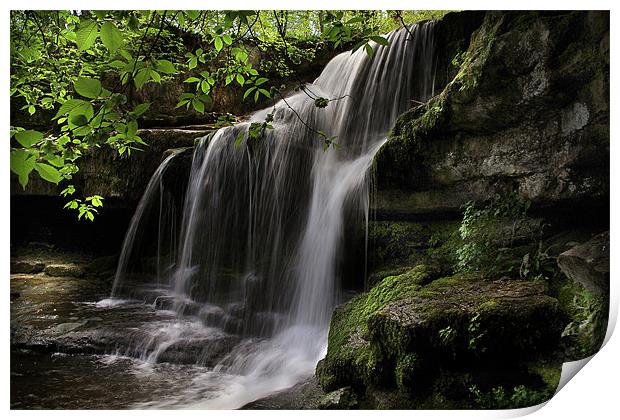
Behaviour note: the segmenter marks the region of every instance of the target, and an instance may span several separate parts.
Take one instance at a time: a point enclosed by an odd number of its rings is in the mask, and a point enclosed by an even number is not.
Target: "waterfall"
[[[369,174],[373,159],[398,115],[412,105],[411,100],[424,101],[434,94],[434,21],[391,32],[388,36],[389,46],[372,45],[376,50],[372,58],[363,50],[342,53],[331,60],[317,79],[300,91],[287,96],[270,107],[255,113],[246,121],[235,126],[223,128],[201,141],[195,150],[182,212],[175,220],[177,225],[167,228],[159,218],[157,230],[175,238],[176,249],[164,257],[174,259],[168,270],[158,270],[158,292],[164,284],[165,294],[180,317],[194,314],[204,326],[239,338],[212,370],[211,381],[226,389],[205,404],[210,407],[234,407],[287,386],[311,374],[317,362],[325,353],[329,321],[334,307],[342,301],[343,262],[348,241],[346,226],[368,226]],[[130,257],[137,258],[134,242],[147,203],[154,202],[165,192],[159,185],[172,156],[164,161],[153,177],[139,205],[126,237],[115,281],[113,297],[120,297],[130,289],[135,291],[126,274]],[[272,129],[266,129],[255,139],[236,140],[253,122],[262,123],[267,118],[272,119]],[[179,337],[187,340],[188,336],[176,330],[160,339],[156,353]],[[325,151],[318,130],[335,139],[337,146]],[[315,98],[329,98],[327,107],[316,107]],[[360,278],[354,282],[363,286],[366,279]]]
[[[140,229],[145,223],[148,213],[157,209],[156,255],[157,255],[155,279],[156,283],[161,283],[164,271],[174,258],[176,237],[175,214],[175,208],[167,190],[163,184],[163,176],[176,153],[172,153],[163,160],[151,178],[131,220],[128,230],[125,236],[114,279],[112,291],[112,297],[119,295],[122,292],[118,288],[131,286],[130,276],[131,276],[130,264],[133,260],[137,260],[136,255],[141,249],[141,237],[145,229]],[[166,244],[168,249],[164,249]]]

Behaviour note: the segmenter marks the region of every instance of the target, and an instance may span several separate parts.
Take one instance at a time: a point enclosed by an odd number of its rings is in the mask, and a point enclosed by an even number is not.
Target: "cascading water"
[[[293,384],[312,374],[316,363],[325,353],[329,320],[334,307],[342,301],[341,284],[347,225],[367,223],[369,202],[369,171],[373,159],[398,115],[410,106],[410,100],[424,101],[434,93],[434,56],[433,21],[389,33],[390,46],[378,46],[372,59],[362,50],[343,53],[331,60],[316,81],[301,91],[254,115],[246,122],[220,130],[196,146],[179,229],[167,227],[160,216],[157,237],[179,235],[178,247],[166,253],[165,258],[174,263],[168,271],[158,268],[157,294],[156,306],[165,301],[179,315],[177,321],[163,325],[159,322],[147,339],[136,343],[136,354],[152,362],[167,349],[180,343],[207,342],[209,337],[225,338],[227,345],[200,380],[210,391],[200,393],[200,406],[233,408]],[[130,258],[136,258],[134,239],[140,228],[145,207],[165,190],[157,186],[172,156],[165,160],[151,180],[127,234],[115,280],[113,299],[136,287],[127,270]],[[271,113],[273,129],[266,129],[259,137],[235,146],[235,139],[253,122],[263,122]],[[185,395],[156,403],[161,406],[198,403],[195,396]],[[336,137],[338,148],[325,151],[317,130]],[[316,107],[314,98],[330,98],[327,108]],[[195,360],[207,366],[208,355]],[[212,351],[210,346],[201,346],[203,353]],[[165,257],[157,253],[158,262]]]

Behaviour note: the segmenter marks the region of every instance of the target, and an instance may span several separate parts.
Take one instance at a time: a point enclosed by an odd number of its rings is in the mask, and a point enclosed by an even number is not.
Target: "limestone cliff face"
[[[469,199],[488,199],[499,192],[516,191],[525,198],[540,204],[585,200],[607,200],[609,196],[609,15],[606,11],[587,12],[488,12],[482,25],[473,35],[468,50],[459,57],[461,64],[456,76],[443,91],[424,105],[411,109],[400,117],[392,131],[389,140],[376,159],[378,190],[376,205],[378,212],[408,214],[457,209]]]

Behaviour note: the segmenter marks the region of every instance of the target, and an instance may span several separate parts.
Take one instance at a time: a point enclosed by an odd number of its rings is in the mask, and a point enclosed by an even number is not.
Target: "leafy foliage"
[[[318,48],[363,48],[371,56],[378,45],[387,45],[387,40],[380,35],[412,21],[443,14],[435,12],[367,11],[147,11],[11,11],[11,90],[11,101],[31,116],[40,114],[47,128],[42,131],[17,126],[11,127],[11,170],[25,189],[33,170],[44,180],[62,186],[61,196],[70,197],[78,193],[71,183],[79,168],[79,160],[85,153],[98,148],[111,148],[123,157],[148,146],[139,135],[139,123],[151,104],[136,100],[136,93],[151,84],[159,84],[174,77],[185,81],[189,90],[180,95],[177,106],[203,113],[208,111],[213,102],[213,91],[237,86],[244,100],[256,102],[281,98],[282,78],[295,76],[294,68],[302,62],[313,60]],[[103,199],[92,196],[72,199],[65,207],[76,211],[79,219],[92,220]],[[263,130],[272,128],[268,121],[251,126],[244,137],[257,138]],[[333,136],[314,130],[327,148],[337,145]],[[317,108],[325,108],[334,98],[314,98]],[[237,119],[233,116],[224,116],[219,125],[233,125]],[[251,59],[258,54],[261,58],[259,64]]]
[[[457,267],[458,271],[474,271],[495,266],[496,262],[503,256],[498,248],[498,242],[507,240],[504,236],[506,232],[501,227],[512,224],[513,230],[526,219],[526,214],[531,202],[522,199],[516,194],[508,194],[503,196],[497,195],[489,204],[481,205],[474,202],[469,202],[465,205],[465,209],[459,231],[462,243],[456,250]]]

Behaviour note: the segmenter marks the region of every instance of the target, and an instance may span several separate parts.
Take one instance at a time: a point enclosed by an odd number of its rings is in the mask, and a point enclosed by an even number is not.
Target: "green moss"
[[[372,345],[368,339],[368,319],[387,304],[409,296],[420,290],[422,283],[427,283],[432,277],[434,271],[427,266],[419,265],[400,275],[387,277],[367,293],[358,296],[335,310],[330,327],[328,352],[324,364],[317,371],[321,383],[326,385],[326,389],[332,389],[341,384],[348,384],[352,382],[361,382],[366,385],[373,384],[380,380],[382,375],[381,366],[383,359],[382,353],[376,345]],[[396,345],[398,340],[391,344]]]
[[[479,306],[478,310],[482,312],[487,311],[493,311],[498,309],[500,305],[499,301],[495,299],[491,299],[491,300],[484,302]]]
[[[469,48],[466,53],[462,55],[460,68],[452,83],[458,86],[458,91],[464,95],[460,96],[471,96],[479,84],[483,70],[490,55],[491,50],[494,43],[497,31],[503,20],[504,19],[494,19],[492,17],[486,19],[482,26],[472,34],[472,38]]]
[[[370,257],[369,261],[374,270],[369,276],[368,284],[372,286],[376,284],[385,277],[402,274],[416,266],[422,264],[435,267],[442,272],[449,273],[454,262],[455,249],[459,246],[457,229],[460,224],[456,221],[418,223],[377,221],[371,223],[369,230]]]
[[[381,381],[383,377],[392,377],[394,372],[383,372],[384,364],[385,350],[389,349],[390,354],[405,354],[406,341],[397,330],[390,332],[384,331],[381,347],[370,341],[368,320],[388,304],[405,298],[414,296],[421,298],[435,297],[445,289],[452,287],[469,278],[473,278],[473,275],[461,275],[437,280],[425,287],[420,285],[429,282],[436,273],[427,265],[419,265],[399,275],[387,277],[374,287],[369,292],[356,297],[346,304],[335,310],[330,327],[328,352],[324,362],[317,369],[317,374],[322,385],[329,390],[354,383],[366,385],[371,385]]]
[[[383,267],[371,273],[368,278],[368,286],[372,287],[377,284],[382,280],[387,277],[400,275],[407,271],[412,269],[412,267],[408,265],[403,266],[396,262],[396,265]]]
[[[369,243],[371,247],[371,264],[376,267],[383,266],[389,262],[390,265],[405,265],[409,260],[411,255],[415,253],[417,249],[424,247],[430,234],[429,228],[419,223],[403,222],[375,221],[370,223],[369,230]]]
[[[417,374],[421,367],[420,357],[413,353],[405,355],[398,360],[395,370],[395,375],[397,387],[399,391],[408,394],[412,392],[417,382]]]
[[[562,365],[561,361],[538,361],[531,364],[527,367],[528,372],[538,376],[542,381],[547,394],[551,396],[556,392],[561,377]]]

